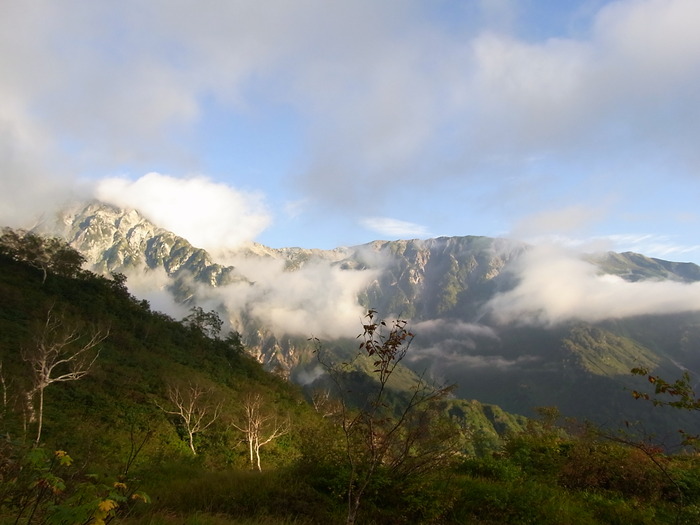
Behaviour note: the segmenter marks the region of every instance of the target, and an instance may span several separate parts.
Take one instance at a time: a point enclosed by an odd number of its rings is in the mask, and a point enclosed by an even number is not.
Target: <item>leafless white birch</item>
[[[186,387],[170,386],[167,393],[169,400],[176,409],[172,410],[160,407],[165,412],[179,417],[188,436],[188,443],[193,455],[197,454],[194,442],[194,436],[210,427],[221,415],[222,403],[214,403],[210,399],[213,390],[205,388],[198,384],[190,383]]]
[[[26,397],[31,420],[38,422],[36,443],[40,442],[42,433],[45,390],[49,385],[59,382],[74,381],[86,376],[100,354],[99,344],[109,335],[109,330],[95,330],[88,334],[83,334],[77,325],[66,323],[64,316],[54,312],[53,307],[48,310],[46,320],[36,331],[32,346],[22,350],[22,357],[30,365],[32,372],[32,386]],[[34,404],[34,398],[38,394],[39,399],[38,408]]]
[[[280,421],[276,416],[264,412],[264,400],[262,395],[258,393],[251,393],[246,396],[243,402],[243,420],[240,425],[233,423],[233,426],[244,434],[246,441],[248,445],[251,468],[256,468],[261,471],[261,467],[260,450],[263,446],[284,435],[290,431],[290,424],[288,419]]]

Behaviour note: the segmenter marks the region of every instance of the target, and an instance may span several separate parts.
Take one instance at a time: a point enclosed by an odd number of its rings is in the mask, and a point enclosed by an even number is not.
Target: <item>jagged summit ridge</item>
[[[84,254],[95,271],[104,273],[129,271],[136,269],[150,270],[163,269],[169,277],[176,279],[186,272],[199,281],[215,286],[220,285],[236,277],[234,268],[215,263],[206,251],[193,247],[188,241],[152,223],[135,210],[126,210],[97,202],[91,202],[84,206],[76,206],[60,214],[53,231],[64,238],[75,248]]]

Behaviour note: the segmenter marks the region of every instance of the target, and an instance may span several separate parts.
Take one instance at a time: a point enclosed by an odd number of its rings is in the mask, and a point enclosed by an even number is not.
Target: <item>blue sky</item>
[[[119,205],[137,207],[151,219],[210,250],[252,240],[275,247],[292,246],[330,248],[388,239],[459,235],[505,236],[535,242],[553,241],[582,250],[631,250],[671,260],[700,262],[700,31],[700,3],[696,0],[464,0],[356,0],[238,1],[126,0],[119,2],[67,1],[59,2],[4,2],[0,22],[0,217],[5,225],[26,226],[72,199],[96,197]]]

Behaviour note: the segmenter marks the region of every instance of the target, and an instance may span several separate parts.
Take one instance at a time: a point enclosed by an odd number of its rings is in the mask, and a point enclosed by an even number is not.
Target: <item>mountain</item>
[[[633,447],[587,433],[572,435],[557,426],[556,410],[541,409],[539,421],[525,420],[492,405],[440,396],[425,406],[391,388],[361,416],[347,412],[321,390],[311,406],[298,387],[267,371],[244,352],[236,334],[213,334],[195,323],[176,321],[129,294],[122,276],[106,277],[81,269],[82,258],[71,250],[56,250],[57,241],[5,230],[0,237],[0,429],[0,523],[164,522],[171,523],[346,523],[349,483],[356,472],[369,472],[363,495],[358,522],[395,524],[416,523],[695,523],[698,514],[697,459],[689,454],[664,455],[640,443]],[[570,332],[570,355],[578,355],[584,367],[590,366],[588,347],[615,355],[611,368],[626,365],[627,343],[597,329]],[[356,398],[378,389],[371,376],[352,371],[342,379]],[[248,444],[261,444],[265,443],[257,463]],[[371,389],[361,392],[354,385],[363,383]],[[398,376],[410,375],[406,369],[396,370]]]
[[[50,267],[46,274],[3,236],[0,240],[0,369],[0,421],[5,445],[37,431],[37,380],[32,368],[43,362],[46,396],[41,396],[42,441],[124,468],[121,462],[140,449],[141,459],[154,464],[176,457],[189,457],[187,421],[202,434],[192,440],[218,464],[246,463],[247,451],[233,431],[249,393],[266,400],[266,411],[284,414],[295,422],[288,441],[279,450],[271,443],[268,461],[282,463],[298,456],[300,435],[331,419],[313,408],[300,388],[268,371],[247,353],[236,334],[211,333],[196,323],[178,321],[151,309],[148,303],[130,294],[121,278],[106,278],[88,271],[66,271],[66,267]],[[480,442],[498,446],[503,435],[524,428],[525,418],[479,402],[442,398],[439,408],[460,428],[469,430]],[[79,347],[93,339],[97,344],[84,350]],[[140,228],[151,228],[138,220],[130,222]],[[218,423],[207,432],[209,419]],[[396,388],[393,403],[403,393]],[[33,243],[35,255],[43,248]]]
[[[532,262],[533,246],[504,239],[470,236],[420,240],[376,241],[360,246],[325,251],[296,248],[274,249],[251,243],[226,254],[224,262],[150,222],[134,210],[120,210],[96,202],[64,212],[56,224],[44,228],[65,238],[86,257],[97,272],[124,272],[131,277],[145,274],[157,282],[158,271],[167,276],[163,285],[173,299],[173,304],[198,305],[217,310],[240,334],[249,351],[269,369],[310,387],[321,375],[308,339],[320,333],[325,344],[340,356],[350,356],[356,346],[354,337],[362,312],[372,307],[384,315],[409,319],[416,336],[406,363],[418,373],[428,371],[441,381],[457,384],[459,397],[496,404],[511,412],[530,415],[536,406],[557,405],[564,414],[613,426],[637,422],[665,433],[679,425],[678,414],[662,413],[632,399],[629,391],[640,386],[639,380],[628,373],[634,366],[646,366],[674,379],[684,370],[700,370],[700,314],[690,309],[612,315],[575,315],[550,321],[542,317],[543,305],[522,314],[514,306],[529,298],[520,291],[525,263],[546,276],[551,260],[545,256]],[[561,269],[557,287],[550,293],[564,297],[569,287],[566,272],[584,271],[613,280],[618,284],[670,282],[680,286],[700,281],[700,266],[666,261],[632,253],[607,253],[587,256]],[[590,311],[585,286],[571,308]],[[532,296],[541,292],[537,287],[527,290]],[[615,302],[614,295],[601,304]]]

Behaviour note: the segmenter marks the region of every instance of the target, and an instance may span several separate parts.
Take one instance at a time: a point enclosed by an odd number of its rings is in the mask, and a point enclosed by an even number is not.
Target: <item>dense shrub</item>
[[[597,523],[583,502],[573,497],[563,490],[537,481],[497,482],[481,479],[466,478],[461,481],[459,497],[448,517],[448,523],[502,524],[525,525],[559,525],[563,524],[592,525]]]
[[[305,481],[284,470],[262,472],[235,470],[214,472],[201,470],[194,466],[183,465],[181,471],[176,475],[177,466],[170,466],[167,477],[159,486],[152,489],[154,504],[148,513],[153,515],[168,514],[175,514],[183,516],[201,513],[217,515],[225,515],[231,518],[260,518],[264,517],[297,518],[315,523],[332,523],[338,520],[332,511],[336,506],[329,503],[328,498],[314,489]]]
[[[599,490],[610,491],[625,497],[654,501],[661,497],[669,482],[658,464],[653,463],[649,456],[639,449],[614,443],[593,442],[584,440],[576,443],[570,448],[559,472],[559,483],[567,488],[584,491]],[[658,461],[666,461],[659,456]]]
[[[458,472],[474,477],[497,481],[513,481],[523,476],[522,468],[518,465],[506,458],[497,458],[493,456],[486,456],[482,457],[474,457],[466,459],[459,465]]]

